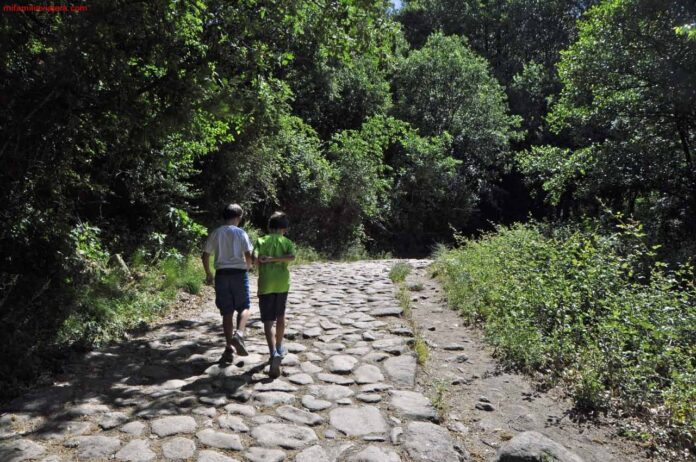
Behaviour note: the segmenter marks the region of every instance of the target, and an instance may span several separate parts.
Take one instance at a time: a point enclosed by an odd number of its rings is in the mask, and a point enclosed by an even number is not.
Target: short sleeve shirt
[[[224,225],[214,230],[209,236],[204,247],[204,252],[215,255],[214,262],[215,269],[231,268],[238,269],[247,269],[245,257],[245,252],[251,252],[253,247],[246,232],[240,228],[232,225]]]
[[[289,291],[290,281],[289,264],[286,262],[274,262],[259,265],[258,295],[262,295],[274,293],[285,293]],[[295,254],[295,245],[287,238],[279,234],[273,233],[262,237],[257,240],[255,252],[258,256],[278,257]]]

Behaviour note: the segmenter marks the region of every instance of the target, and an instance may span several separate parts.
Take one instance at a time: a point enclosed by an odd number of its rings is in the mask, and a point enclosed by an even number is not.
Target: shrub
[[[511,228],[502,228],[477,240],[460,239],[460,248],[439,252],[435,269],[442,281],[449,301],[469,323],[482,323],[488,338],[505,364],[526,372],[542,371],[548,384],[561,380],[569,384],[578,407],[597,411],[617,407],[641,415],[655,415],[657,420],[671,429],[672,437],[688,445],[696,434],[696,412],[694,408],[696,357],[696,292],[691,271],[685,267],[670,269],[654,259],[654,249],[645,246],[640,225],[622,225],[618,232],[602,235],[592,231],[561,229],[545,234],[539,225],[518,225]]]

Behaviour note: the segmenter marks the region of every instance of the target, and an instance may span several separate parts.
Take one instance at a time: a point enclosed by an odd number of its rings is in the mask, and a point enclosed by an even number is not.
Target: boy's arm
[[[210,255],[209,253],[204,251],[202,254],[202,261],[203,265],[206,275],[206,283],[212,283],[213,279],[213,276],[211,271],[209,261],[210,263]]]
[[[286,246],[285,252],[288,252],[284,255],[276,257],[270,257],[265,261],[270,263],[275,262],[283,262],[285,263],[293,261],[295,258],[295,247],[292,242],[288,240]]]
[[[253,262],[252,253],[249,251],[245,251],[245,254],[244,252],[247,268],[247,270],[251,270],[253,266]]]
[[[285,255],[277,257],[266,257],[265,262],[269,263],[278,262],[290,262],[294,260],[296,255],[290,254],[286,255]]]

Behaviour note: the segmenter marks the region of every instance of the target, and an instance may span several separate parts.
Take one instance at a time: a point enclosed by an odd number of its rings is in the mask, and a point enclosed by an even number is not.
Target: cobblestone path
[[[427,398],[414,390],[417,362],[408,344],[412,334],[394,297],[395,287],[387,277],[393,262],[323,263],[292,268],[293,284],[289,299],[286,344],[290,352],[284,359],[281,378],[268,379],[268,354],[255,300],[252,311],[253,322],[247,333],[248,357],[236,357],[232,366],[218,366],[223,347],[219,315],[211,299],[202,307],[198,317],[161,326],[129,341],[91,353],[71,364],[60,382],[14,401],[0,416],[0,458],[3,462],[31,460],[54,461],[95,460],[152,461],[157,460],[317,462],[332,461],[371,462],[424,461],[449,462],[467,460],[466,452],[457,446],[447,429],[437,424],[437,413]],[[426,261],[410,261],[415,266],[424,266]]]

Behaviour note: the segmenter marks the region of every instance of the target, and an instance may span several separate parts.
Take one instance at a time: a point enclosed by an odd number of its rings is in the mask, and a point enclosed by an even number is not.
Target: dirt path
[[[283,362],[283,375],[277,380],[268,380],[267,351],[255,302],[252,325],[247,334],[248,357],[237,357],[227,368],[216,364],[223,351],[220,325],[212,291],[207,287],[202,297],[188,297],[179,304],[182,308],[145,333],[73,361],[55,384],[20,398],[0,412],[0,461],[40,460],[46,462],[81,460],[172,460],[223,461],[370,462],[426,461],[449,462],[493,460],[497,446],[521,431],[535,429],[572,449],[587,462],[640,461],[639,449],[611,441],[608,430],[577,426],[564,417],[569,404],[548,394],[538,395],[522,376],[496,373],[495,363],[476,332],[461,327],[456,313],[444,308],[437,284],[426,276],[427,260],[411,260],[415,269],[407,282],[423,284],[423,291],[414,294],[413,319],[431,345],[429,362],[421,371],[410,347],[414,335],[395,298],[396,286],[387,278],[394,261],[385,261],[313,264],[293,268],[293,286],[289,300],[287,356]],[[476,409],[482,397],[493,411]]]
[[[418,386],[434,401],[444,418],[444,424],[456,435],[456,439],[469,451],[473,461],[490,461],[500,446],[522,431],[537,431],[570,449],[586,462],[614,462],[651,460],[646,450],[622,438],[614,437],[616,427],[610,422],[579,423],[571,418],[572,403],[557,390],[541,393],[537,391],[527,377],[500,371],[491,349],[485,345],[480,329],[465,327],[456,312],[449,309],[437,281],[431,278],[428,270],[421,266],[407,277],[406,286],[423,290],[411,291],[412,318],[429,347],[429,358],[418,377]]]

